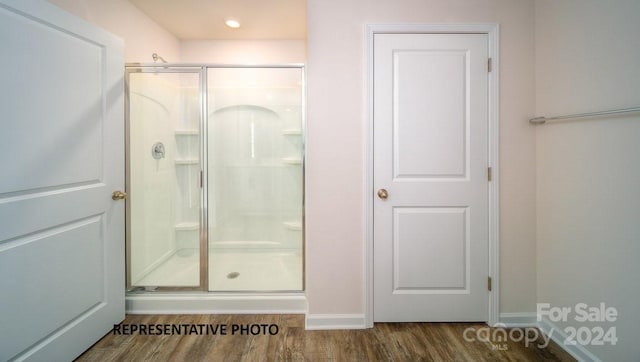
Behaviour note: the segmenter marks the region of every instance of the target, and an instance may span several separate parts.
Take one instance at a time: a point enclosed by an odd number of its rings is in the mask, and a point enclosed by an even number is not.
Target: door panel
[[[6,9],[0,9],[3,33],[9,35],[2,38],[3,50],[3,87],[12,91],[2,112],[7,121],[15,122],[19,120],[22,126],[4,129],[6,145],[1,146],[31,165],[39,165],[26,171],[23,162],[8,162],[3,164],[8,175],[20,175],[24,177],[10,177],[3,180],[3,192],[30,191],[41,188],[66,187],[71,184],[95,183],[102,178],[102,107],[100,95],[102,91],[102,49],[99,45],[81,38],[80,34],[70,34]],[[63,90],[67,98],[64,102],[51,94]],[[65,139],[65,147],[60,147],[59,141]],[[68,152],[73,150],[82,150],[87,152]]]
[[[124,189],[123,72],[122,42],[45,2],[0,0],[0,35],[3,47],[0,65],[3,86],[0,90],[0,107],[3,111],[2,131],[0,135],[0,161],[3,171],[0,181],[0,276],[0,289],[3,293],[0,307],[0,360],[72,360],[124,318],[124,202],[111,200],[111,192]]]
[[[394,112],[393,116],[394,138],[394,178],[464,177],[467,166],[466,158],[467,142],[466,132],[467,124],[465,97],[466,93],[465,80],[466,51],[422,51],[398,50],[393,52],[393,96]],[[424,80],[445,78],[447,82],[432,82]]]
[[[468,291],[468,278],[467,274],[469,261],[467,225],[467,208],[443,208],[419,207],[403,208],[399,207],[393,209],[394,215],[393,225],[394,285],[393,294],[414,293],[441,293],[445,291]],[[428,239],[429,243],[421,242]]]
[[[488,316],[488,292],[486,286],[488,271],[487,95],[488,75],[486,67],[488,43],[487,36],[482,34],[376,34],[374,40],[374,189],[387,189],[388,198],[376,198],[374,202],[374,321],[486,321]]]

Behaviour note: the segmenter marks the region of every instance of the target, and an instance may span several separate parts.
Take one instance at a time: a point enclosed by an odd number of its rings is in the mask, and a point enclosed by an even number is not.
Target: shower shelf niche
[[[290,164],[297,164],[294,162],[289,162],[282,160],[280,161],[282,162],[268,162],[255,164],[247,163],[238,163],[228,164],[224,165],[224,167],[229,168],[245,168],[249,169],[256,168],[254,169],[263,168],[267,168],[272,169],[278,167],[285,167],[288,165],[283,165],[283,163]],[[299,161],[298,164],[300,163]]]
[[[181,126],[179,126],[173,130],[175,136],[176,146],[176,156],[174,159],[177,179],[176,183],[177,189],[176,200],[176,204],[183,206],[178,210],[176,210],[174,230],[175,232],[176,249],[180,252],[185,252],[191,250],[198,250],[200,224],[198,220],[198,211],[193,209],[194,201],[194,190],[192,187],[198,177],[200,162],[199,156],[200,136],[201,134],[199,129],[195,127],[197,117],[186,117],[183,121]]]
[[[286,157],[282,159],[282,161],[283,163],[291,165],[301,165],[302,161],[301,158],[291,157]]]
[[[289,230],[300,231],[302,230],[302,223],[299,221],[284,221],[283,224],[285,228]]]
[[[199,226],[200,226],[198,222],[180,222],[182,223],[177,223],[175,226],[175,230],[178,231],[195,231],[199,230]]]
[[[178,136],[199,136],[199,130],[195,129],[178,129],[180,130],[175,130],[175,135]]]
[[[300,129],[284,129],[283,131],[282,129],[282,134],[285,135],[302,135],[302,130]]]
[[[176,165],[197,165],[199,164],[199,160],[197,159],[176,159],[175,162]]]

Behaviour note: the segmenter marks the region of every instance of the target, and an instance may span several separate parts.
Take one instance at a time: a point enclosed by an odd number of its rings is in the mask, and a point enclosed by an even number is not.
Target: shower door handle
[[[112,199],[115,200],[125,200],[127,199],[127,195],[125,192],[119,191],[114,191],[112,194]]]

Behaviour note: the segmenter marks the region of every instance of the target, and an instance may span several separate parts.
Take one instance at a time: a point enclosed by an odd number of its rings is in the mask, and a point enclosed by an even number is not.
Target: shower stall
[[[232,66],[163,64],[143,65],[131,64],[126,66],[127,170],[127,290],[132,293],[200,291],[217,292],[292,292],[304,290],[304,242],[303,238],[304,158],[304,71],[301,65],[265,66]]]

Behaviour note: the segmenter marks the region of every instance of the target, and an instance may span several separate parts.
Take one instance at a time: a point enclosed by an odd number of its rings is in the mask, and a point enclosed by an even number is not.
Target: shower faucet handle
[[[165,157],[165,148],[163,143],[161,142],[157,142],[153,144],[152,149],[152,157],[155,159],[160,159]]]

